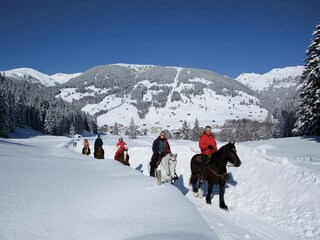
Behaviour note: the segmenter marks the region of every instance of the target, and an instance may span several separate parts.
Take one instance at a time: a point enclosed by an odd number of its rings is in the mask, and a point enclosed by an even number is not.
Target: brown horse
[[[129,159],[128,149],[124,149],[123,151],[118,154],[118,159],[115,159],[125,165],[130,166]]]
[[[104,151],[102,147],[103,146],[99,146],[95,151],[94,153],[94,157],[98,159],[104,159]]]
[[[86,155],[90,155],[91,153],[91,151],[89,147],[88,146],[84,146],[82,150],[82,154]]]
[[[205,171],[205,178],[208,182],[208,191],[206,196],[206,200],[207,204],[211,204],[211,197],[212,189],[214,184],[219,184],[220,189],[219,194],[219,205],[221,209],[229,210],[224,200],[225,185],[227,177],[227,169],[226,167],[228,162],[232,164],[233,166],[238,167],[242,164],[236,152],[235,143],[229,143],[220,148],[215,154],[209,155],[207,167]],[[191,172],[190,185],[192,185],[193,192],[195,197],[199,196],[199,188],[201,187],[199,183],[199,174],[201,154],[197,154],[192,157],[191,162]]]

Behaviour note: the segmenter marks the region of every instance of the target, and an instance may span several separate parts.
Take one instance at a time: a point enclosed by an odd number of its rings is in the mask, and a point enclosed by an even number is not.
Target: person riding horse
[[[199,141],[199,147],[201,150],[201,155],[200,172],[199,177],[200,175],[200,182],[203,182],[204,180],[204,173],[206,166],[206,164],[208,160],[208,156],[214,153],[218,150],[215,138],[211,130],[211,127],[207,125],[204,131],[201,135]]]
[[[118,143],[116,145],[117,151],[116,151],[114,159],[117,160],[118,160],[119,154],[128,149],[127,144],[124,142],[122,137],[120,137]]]
[[[167,138],[166,137],[166,133],[163,131],[162,131],[157,139],[154,140],[152,148],[153,152],[153,154],[150,163],[150,176],[155,177],[155,169],[156,169],[158,164],[163,157],[171,153],[170,146]]]
[[[86,155],[90,155],[91,153],[91,151],[89,145],[88,139],[85,139],[84,141],[84,145],[82,150],[82,154]]]
[[[94,144],[94,155],[96,158],[96,152],[100,146],[102,149],[103,143],[103,142],[99,134],[98,134]]]

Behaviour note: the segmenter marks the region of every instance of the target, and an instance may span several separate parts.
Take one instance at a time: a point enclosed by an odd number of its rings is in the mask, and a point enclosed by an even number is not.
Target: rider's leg
[[[159,159],[157,155],[154,154],[151,159],[150,164],[150,176],[156,177],[155,176],[155,170],[157,166],[158,160]]]

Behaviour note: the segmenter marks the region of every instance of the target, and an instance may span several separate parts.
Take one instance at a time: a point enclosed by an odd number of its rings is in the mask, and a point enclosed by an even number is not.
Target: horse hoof
[[[206,203],[209,205],[211,205],[211,203],[212,205],[211,200],[206,200]]]
[[[196,199],[199,195],[199,193],[197,192],[193,192],[193,195]]]
[[[220,205],[220,208],[224,210],[228,211],[228,209],[227,205],[223,204],[225,205]]]

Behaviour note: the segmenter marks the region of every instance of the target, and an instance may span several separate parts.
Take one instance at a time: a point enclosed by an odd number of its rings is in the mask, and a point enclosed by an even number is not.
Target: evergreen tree
[[[313,34],[314,38],[306,53],[307,57],[305,60],[305,66],[301,81],[302,87],[300,95],[301,101],[298,112],[298,120],[293,131],[295,135],[320,135],[320,23],[316,26],[316,30]]]
[[[190,138],[190,130],[186,120],[184,120],[182,127],[180,131],[181,137],[182,139],[189,140]]]
[[[76,133],[75,128],[72,122],[69,129],[69,133],[72,138]]]
[[[113,135],[119,135],[119,127],[117,123],[118,122],[115,122],[113,131]]]
[[[130,139],[136,139],[137,137],[137,129],[133,119],[132,117],[130,124],[128,128],[128,134]]]
[[[9,119],[10,121],[9,114],[9,107],[7,99],[6,93],[1,90],[3,89],[0,89],[0,136],[3,137],[7,137],[10,131],[10,126]]]
[[[202,129],[199,125],[199,122],[197,118],[196,118],[193,129],[192,128],[191,135],[191,140],[194,141],[198,141],[203,131],[203,127]]]

